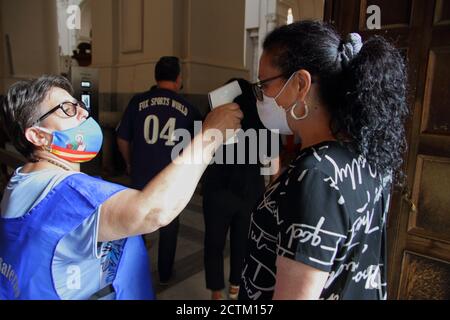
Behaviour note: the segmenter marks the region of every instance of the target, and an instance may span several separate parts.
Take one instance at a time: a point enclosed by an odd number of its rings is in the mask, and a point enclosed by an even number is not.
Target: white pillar
[[[262,46],[267,34],[274,30],[279,24],[279,18],[277,12],[277,7],[278,3],[277,0],[246,0],[246,27],[248,45],[245,47],[252,52],[246,52],[246,64],[250,71],[250,76],[252,81],[256,81],[258,73],[259,64],[259,60],[262,53]]]

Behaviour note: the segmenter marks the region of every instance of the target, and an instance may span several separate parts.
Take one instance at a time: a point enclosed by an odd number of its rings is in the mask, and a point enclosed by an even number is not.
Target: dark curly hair
[[[407,101],[407,74],[405,62],[398,50],[381,37],[375,36],[365,42],[358,54],[349,59],[343,56],[345,43],[333,27],[323,22],[303,21],[280,27],[267,36],[263,46],[264,50],[272,56],[272,64],[288,76],[301,69],[309,71],[319,84],[320,97],[328,108],[332,118],[330,127],[338,141],[350,140],[350,144],[353,150],[364,157],[382,175],[393,174],[398,182],[404,178],[401,169],[404,154],[407,148],[404,123],[409,113]]]

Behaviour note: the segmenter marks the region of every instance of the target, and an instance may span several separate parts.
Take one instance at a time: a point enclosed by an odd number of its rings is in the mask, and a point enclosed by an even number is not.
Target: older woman
[[[89,115],[83,104],[72,97],[72,87],[65,78],[45,76],[36,80],[21,82],[11,86],[1,110],[3,123],[14,145],[29,161],[25,166],[17,170],[8,185],[1,204],[0,235],[0,299],[152,299],[154,295],[152,289],[147,254],[140,235],[152,232],[170,223],[188,203],[203,172],[221,142],[207,143],[201,134],[197,135],[176,164],[172,164],[152,181],[141,191],[124,188],[80,173],[80,163],[94,159],[102,145],[102,132],[99,126]],[[213,128],[222,130],[239,128],[242,115],[237,105],[232,104],[219,108],[208,116],[204,124],[204,131]],[[192,153],[203,153],[204,163],[193,163],[191,157]],[[81,140],[84,148],[78,148]]]
[[[302,144],[298,157],[286,172],[270,185],[262,201],[253,213],[249,235],[248,250],[242,276],[240,299],[386,299],[386,215],[388,211],[392,181],[398,175],[406,145],[403,123],[408,112],[406,100],[406,74],[404,62],[399,52],[382,38],[374,37],[363,44],[359,34],[351,34],[344,40],[329,26],[323,23],[306,21],[284,26],[274,31],[266,38],[259,73],[260,82],[253,86],[258,102],[258,113],[266,127],[284,134],[300,136]]]

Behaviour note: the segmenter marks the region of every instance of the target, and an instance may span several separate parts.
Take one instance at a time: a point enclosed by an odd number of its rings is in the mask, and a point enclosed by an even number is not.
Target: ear
[[[311,88],[311,82],[312,82],[311,78],[311,74],[306,70],[302,69],[297,72],[297,77],[299,84],[299,96],[302,101],[305,100]]]
[[[41,147],[49,145],[49,141],[51,141],[50,135],[45,133],[40,130],[36,128],[32,127],[25,130],[25,136],[28,141],[34,145],[38,147]]]
[[[181,91],[182,83],[182,78],[181,74],[179,75],[178,76],[176,80],[176,83],[179,91],[180,89]]]

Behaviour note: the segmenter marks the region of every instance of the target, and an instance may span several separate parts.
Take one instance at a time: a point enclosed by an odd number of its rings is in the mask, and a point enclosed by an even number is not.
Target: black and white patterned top
[[[326,142],[304,150],[285,173],[267,189],[263,199],[253,213],[249,233],[248,248],[241,281],[240,299],[269,299],[273,297],[276,279],[276,260],[278,256],[287,257],[330,274],[320,299],[386,299],[386,250],[385,246],[386,218],[389,207],[392,177],[383,178],[374,171],[363,157],[357,157],[346,147],[337,142]]]

